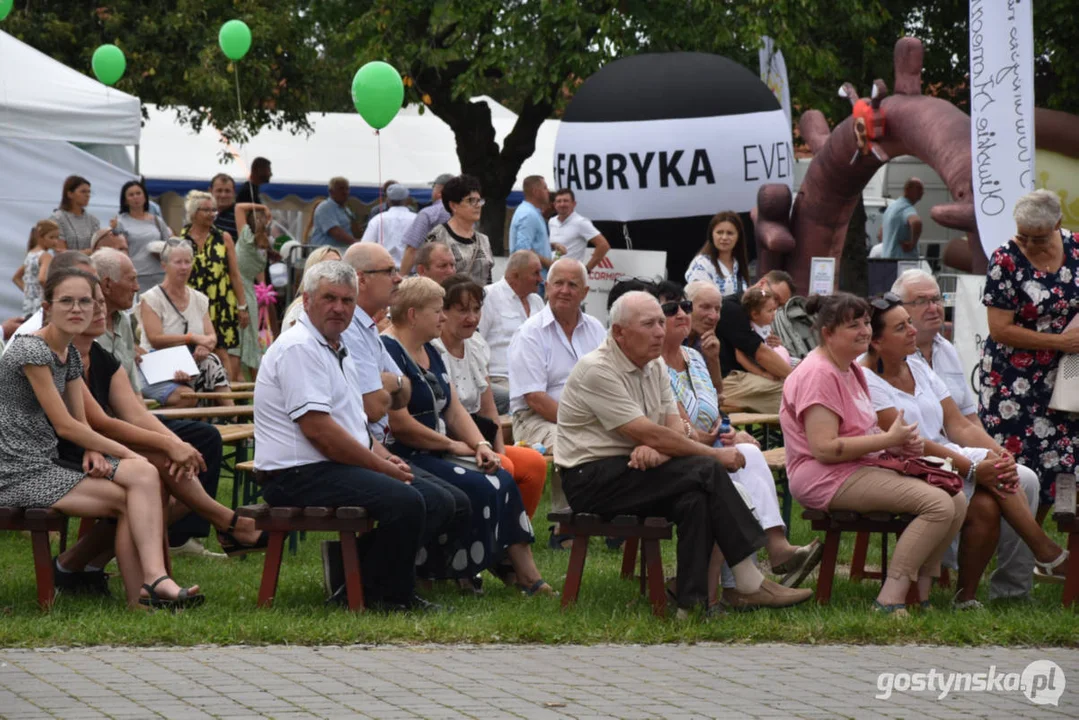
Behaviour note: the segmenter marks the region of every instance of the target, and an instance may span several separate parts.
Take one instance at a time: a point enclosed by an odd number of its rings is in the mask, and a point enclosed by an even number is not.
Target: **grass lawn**
[[[453,610],[429,615],[354,615],[342,609],[324,607],[318,535],[309,535],[295,556],[286,555],[273,610],[256,610],[255,603],[262,566],[261,554],[242,560],[176,559],[173,570],[181,583],[199,582],[208,599],[206,605],[181,614],[126,612],[119,598],[123,591],[118,577],[112,581],[113,600],[60,596],[50,614],[37,608],[29,539],[19,533],[0,533],[0,647],[119,645],[426,643],[658,643],[706,641],[818,643],[1079,646],[1079,615],[1061,607],[1061,586],[1036,585],[1032,601],[997,604],[982,612],[954,613],[949,610],[951,591],[935,588],[932,599],[936,609],[902,620],[872,614],[869,606],[877,591],[877,582],[850,583],[840,569],[830,606],[822,608],[811,602],[787,610],[734,614],[708,622],[652,618],[647,600],[637,595],[637,583],[619,579],[621,553],[608,550],[598,538],[592,541],[578,605],[563,614],[556,598],[528,598],[485,575],[485,597],[466,597],[447,584],[438,584],[427,597]],[[547,550],[546,496],[537,514],[536,561],[545,578],[560,590],[564,579],[569,553]],[[814,535],[795,507],[792,540],[800,545]],[[667,573],[674,574],[674,544],[663,544]],[[840,550],[840,562],[850,562],[853,534]],[[219,498],[231,497],[231,479],[223,476]],[[879,540],[871,550],[869,564],[879,563]],[[985,602],[987,593],[984,580],[979,596]],[[207,546],[217,551],[216,540],[207,540]]]

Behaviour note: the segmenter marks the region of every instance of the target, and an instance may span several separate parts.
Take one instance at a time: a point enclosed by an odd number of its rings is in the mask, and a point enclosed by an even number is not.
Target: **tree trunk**
[[[869,291],[868,274],[868,253],[866,243],[866,229],[867,215],[863,200],[859,197],[850,219],[842,252],[838,286],[840,290],[852,293],[860,297],[866,297]]]

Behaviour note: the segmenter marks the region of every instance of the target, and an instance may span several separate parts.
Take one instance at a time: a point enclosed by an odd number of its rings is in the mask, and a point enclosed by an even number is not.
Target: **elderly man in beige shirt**
[[[726,472],[743,467],[744,459],[736,447],[712,448],[687,438],[670,386],[667,370],[660,356],[665,332],[665,319],[658,301],[646,292],[630,292],[617,299],[611,310],[611,331],[599,348],[580,359],[568,378],[559,402],[555,462],[562,470],[564,492],[575,511],[607,515],[628,514],[664,516],[678,525],[677,605],[682,616],[692,607],[708,605],[709,563],[725,556],[734,573],[737,589],[751,598],[754,606],[786,606],[805,598],[765,578],[752,562],[757,550],[764,546],[765,534]],[[708,616],[723,612],[717,604],[707,610]]]

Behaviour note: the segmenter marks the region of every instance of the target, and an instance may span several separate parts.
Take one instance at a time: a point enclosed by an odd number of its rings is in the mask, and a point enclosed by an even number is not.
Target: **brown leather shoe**
[[[764,579],[761,586],[756,592],[748,594],[741,593],[734,589],[723,589],[723,602],[731,609],[737,611],[750,611],[765,607],[772,608],[780,608],[793,606],[809,600],[815,592],[810,589],[797,589],[787,588],[768,579]]]

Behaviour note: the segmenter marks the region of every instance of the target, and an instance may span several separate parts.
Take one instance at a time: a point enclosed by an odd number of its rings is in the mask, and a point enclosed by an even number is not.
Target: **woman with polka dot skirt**
[[[417,554],[417,572],[421,577],[466,579],[487,568],[527,594],[557,594],[541,577],[530,550],[535,537],[519,491],[510,474],[501,468],[501,461],[460,402],[438,350],[430,342],[439,336],[445,319],[443,307],[444,289],[428,277],[411,277],[401,283],[391,302],[392,325],[381,338],[389,353],[410,380],[412,389],[408,407],[390,411],[391,438],[386,443],[394,452],[466,492],[473,506],[473,521],[468,535],[453,537],[441,536]]]

